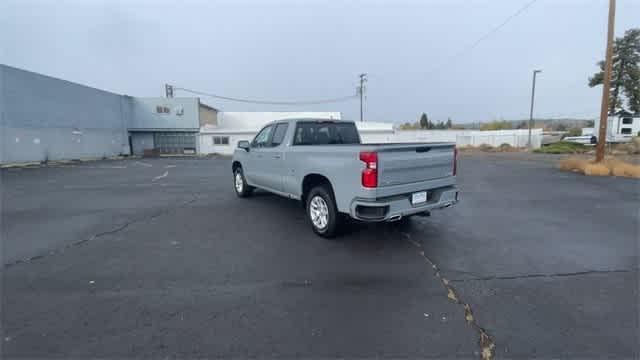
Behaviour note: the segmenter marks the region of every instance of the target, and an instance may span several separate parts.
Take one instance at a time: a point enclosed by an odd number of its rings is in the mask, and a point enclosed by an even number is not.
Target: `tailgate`
[[[409,144],[396,146],[388,145],[378,149],[378,179],[380,187],[412,183],[448,177],[453,175],[454,151],[455,144]]]

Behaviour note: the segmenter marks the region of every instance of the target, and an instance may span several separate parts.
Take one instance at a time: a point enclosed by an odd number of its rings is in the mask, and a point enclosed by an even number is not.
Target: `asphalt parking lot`
[[[300,358],[324,357],[479,358],[483,350],[495,353],[495,358],[638,358],[638,262],[640,181],[620,178],[592,178],[556,170],[551,157],[522,154],[464,154],[458,171],[463,200],[457,206],[403,224],[349,225],[338,240],[329,241],[313,235],[299,203],[261,192],[248,199],[239,199],[233,194],[229,158],[185,159],[173,158],[91,162],[61,166],[2,170],[2,354],[7,358],[235,357]]]

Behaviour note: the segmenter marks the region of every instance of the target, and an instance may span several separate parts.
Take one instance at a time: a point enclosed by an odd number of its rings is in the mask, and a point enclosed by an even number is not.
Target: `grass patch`
[[[560,169],[568,171],[582,172],[583,173],[585,168],[589,163],[589,161],[585,159],[573,157],[569,157],[571,158],[567,158],[560,160],[559,165]]]
[[[522,150],[520,148],[514,147],[507,143],[503,143],[496,148],[497,152],[517,152]]]
[[[482,144],[478,146],[478,150],[485,152],[489,152],[493,150],[493,146],[492,146],[488,144]]]
[[[461,146],[457,147],[460,152],[473,152],[477,150],[474,146],[468,145],[463,145],[465,146]]]
[[[610,145],[610,152],[615,155],[621,155],[626,154],[631,155],[640,154],[640,137],[633,137],[630,142],[614,144]]]
[[[593,148],[586,146],[582,144],[564,141],[560,141],[534,150],[535,153],[558,154],[578,154],[585,153]]]
[[[609,168],[603,163],[588,163],[584,168],[583,173],[588,176],[609,176],[611,172]]]
[[[559,166],[562,170],[578,172],[588,176],[608,176],[612,175],[621,177],[640,178],[640,165],[632,164],[618,159],[610,158],[600,163],[596,163],[595,160],[590,160],[582,158],[570,157],[560,161]]]
[[[636,178],[640,178],[640,165],[636,165],[616,159],[608,159],[604,161],[606,165],[610,170],[612,175],[615,176],[627,177]]]

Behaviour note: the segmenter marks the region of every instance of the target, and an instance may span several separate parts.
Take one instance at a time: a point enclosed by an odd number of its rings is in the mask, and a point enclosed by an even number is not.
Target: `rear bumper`
[[[424,190],[421,191],[428,191],[427,201],[423,203],[414,206],[411,202],[411,196],[413,192],[381,198],[377,198],[376,200],[355,198],[352,202],[350,208],[350,215],[352,218],[364,221],[372,221],[376,222],[383,221],[398,220],[403,217],[452,206],[459,201],[459,191],[457,187],[453,185],[434,189]]]

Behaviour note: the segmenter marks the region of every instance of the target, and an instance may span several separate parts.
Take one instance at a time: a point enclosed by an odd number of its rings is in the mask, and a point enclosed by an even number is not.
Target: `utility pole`
[[[165,84],[165,94],[166,98],[173,98],[173,86],[168,84]]]
[[[363,100],[365,88],[364,85],[368,79],[366,78],[367,74],[363,73],[359,75],[360,79],[360,85],[358,88],[358,93],[360,96],[360,121],[363,122]]]
[[[614,33],[615,9],[615,0],[609,0],[609,10],[608,23],[607,44],[605,62],[601,108],[599,127],[598,140],[596,148],[596,162],[601,162],[604,158],[604,154],[606,139],[606,133],[609,109],[609,97],[612,66],[613,41]]]
[[[533,72],[532,89],[531,99],[530,112],[530,116],[528,130],[528,148],[531,149],[532,147],[532,138],[533,116],[534,102],[535,94],[536,74],[543,72],[540,70],[534,70]]]

